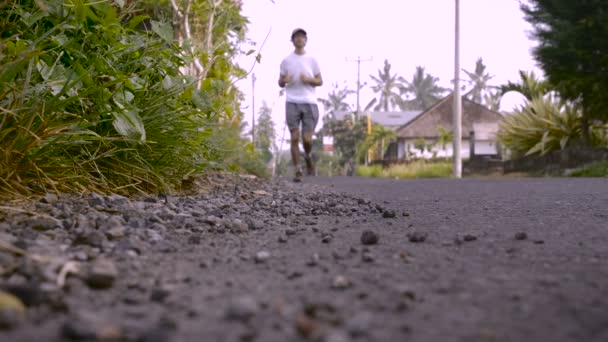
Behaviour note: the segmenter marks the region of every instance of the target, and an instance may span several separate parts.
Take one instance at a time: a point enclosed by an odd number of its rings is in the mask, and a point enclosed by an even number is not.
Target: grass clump
[[[358,176],[365,177],[387,178],[396,179],[407,179],[430,178],[446,178],[452,176],[452,164],[448,162],[431,162],[423,160],[417,160],[410,163],[394,165],[383,169],[380,165],[366,166],[358,166],[356,172]]]
[[[230,120],[223,117],[229,100],[238,96],[229,82],[230,65],[225,63],[221,69],[212,70],[199,89],[196,81],[183,76],[178,70],[191,62],[174,43],[172,24],[153,20],[117,5],[119,1],[87,1],[37,0],[33,1],[3,1],[0,5],[0,196],[51,191],[61,192],[91,191],[129,194],[176,189],[184,177],[219,165],[223,153],[212,146],[210,137]],[[147,19],[151,30],[145,31],[136,29]]]
[[[580,169],[573,172],[570,176],[573,177],[608,177],[608,161],[602,161],[600,162],[596,162],[585,166]]]

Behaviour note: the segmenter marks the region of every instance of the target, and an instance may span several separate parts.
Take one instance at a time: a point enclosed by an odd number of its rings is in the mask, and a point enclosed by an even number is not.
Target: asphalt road
[[[403,222],[382,231],[382,245],[377,252],[379,260],[386,261],[401,249],[412,255],[412,261],[407,266],[386,262],[373,269],[376,274],[387,281],[402,284],[415,290],[417,300],[413,309],[400,318],[412,327],[409,341],[608,341],[608,179],[544,179],[540,178],[504,179],[424,180],[407,181],[349,178],[315,178],[307,181],[330,189],[359,195],[393,208],[411,214]],[[414,244],[407,242],[402,230],[428,232],[428,238],[424,243]],[[526,233],[527,240],[515,240],[516,233]],[[466,234],[478,238],[473,241],[463,241]]]
[[[64,341],[68,338],[90,341],[101,335],[120,341],[258,341],[265,342],[306,341],[333,342],[368,341],[461,342],[608,342],[608,179],[555,179],[533,178],[509,179],[418,180],[404,181],[345,177],[307,178],[300,184],[255,182],[245,179],[237,186],[231,178],[223,177],[224,188],[205,196],[177,197],[103,206],[92,203],[111,202],[112,198],[84,197],[50,205],[38,203],[34,208],[59,217],[89,218],[124,225],[123,237],[101,243],[101,249],[74,243],[73,229],[40,229],[27,216],[9,217],[3,226],[33,253],[82,255],[82,270],[103,257],[116,265],[117,273],[112,286],[101,290],[89,288],[79,275],[67,277],[67,288],[54,292],[63,304],[58,309],[57,299],[40,299],[42,304],[28,308],[28,321],[10,330],[0,332],[0,341]],[[23,263],[12,277],[28,290],[37,270]],[[378,235],[376,244],[362,244],[362,234],[367,230]],[[87,230],[103,231],[105,225]],[[8,273],[0,281],[10,282]],[[243,222],[252,222],[243,230]]]

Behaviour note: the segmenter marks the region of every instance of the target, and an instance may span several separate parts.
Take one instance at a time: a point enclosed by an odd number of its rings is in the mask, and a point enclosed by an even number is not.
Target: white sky
[[[269,36],[261,52],[261,63],[256,65],[254,71],[256,76],[255,97],[256,116],[263,99],[273,107],[273,119],[280,136],[284,125],[284,97],[278,98],[279,88],[277,84],[280,61],[293,50],[290,38],[292,30],[298,26],[308,31],[308,53],[317,57],[325,84],[317,89],[317,97],[326,97],[334,83],[344,84],[356,91],[357,63],[347,62],[345,58],[372,57],[372,62],[361,63],[361,82],[369,81],[369,74],[376,74],[386,58],[392,65],[392,71],[410,80],[417,65],[425,66],[427,72],[440,79],[439,84],[447,88],[453,88],[450,82],[454,74],[454,0],[275,0],[274,4],[269,0],[244,0],[243,13],[250,20],[248,38],[258,43],[258,49],[270,30]],[[476,59],[482,57],[489,73],[496,76],[490,83],[496,85],[519,80],[518,70],[533,70],[538,74],[542,75],[532,58],[530,50],[536,44],[527,37],[531,27],[524,19],[517,0],[461,0],[461,67],[473,72]],[[251,123],[252,87],[251,77],[236,83],[245,94],[246,98],[242,106],[247,122]],[[522,100],[515,94],[507,94],[503,99],[501,110],[510,110]],[[369,87],[361,92],[361,107],[365,106],[374,96]],[[248,70],[253,63],[255,55],[240,59],[239,63]],[[356,96],[352,95],[349,101],[356,108]],[[466,74],[461,73],[461,78],[466,78]]]

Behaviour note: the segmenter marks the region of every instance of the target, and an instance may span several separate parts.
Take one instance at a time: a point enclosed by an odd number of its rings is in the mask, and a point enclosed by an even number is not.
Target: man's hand
[[[307,74],[303,73],[300,76],[300,80],[305,84],[307,84],[313,86],[321,86],[322,84],[322,79],[320,74],[315,76],[316,77],[309,77]]]
[[[284,87],[293,81],[293,75],[287,74],[285,75],[280,75],[279,81],[279,85],[281,88]]]

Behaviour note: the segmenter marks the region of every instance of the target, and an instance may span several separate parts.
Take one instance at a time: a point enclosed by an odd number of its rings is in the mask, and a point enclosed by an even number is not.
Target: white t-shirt
[[[303,73],[311,77],[320,74],[320,68],[315,58],[307,54],[299,55],[293,52],[282,60],[280,67],[280,75],[286,75],[288,74],[293,76],[293,81],[286,86],[286,101],[294,103],[303,103],[316,104],[317,100],[315,94],[315,87],[303,83],[300,79],[300,75]]]

